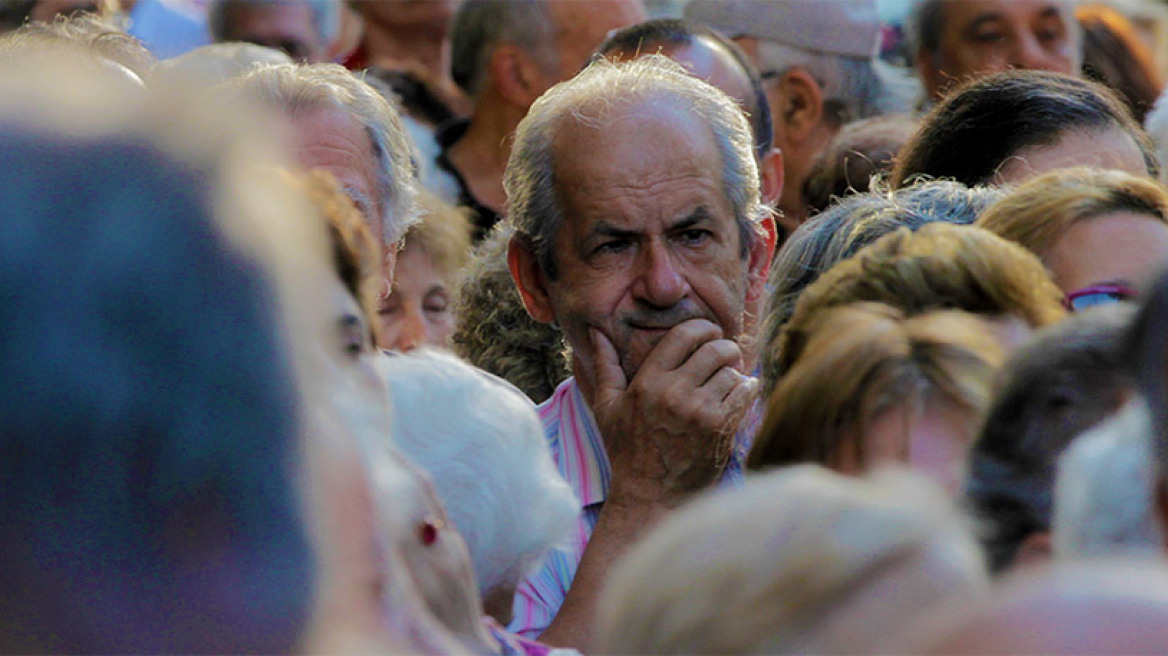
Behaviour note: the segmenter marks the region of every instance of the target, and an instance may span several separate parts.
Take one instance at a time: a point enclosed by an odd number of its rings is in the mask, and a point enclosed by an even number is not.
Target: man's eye
[[[594,253],[599,255],[616,254],[622,253],[629,249],[631,245],[629,241],[625,240],[611,240],[600,244],[594,249]]]
[[[989,43],[996,43],[1004,40],[1006,35],[1002,32],[996,31],[991,31],[987,32],[981,32],[973,34],[973,40],[978,43],[988,44]]]
[[[710,231],[702,229],[694,229],[683,231],[679,236],[680,240],[687,245],[699,245],[703,244],[711,238],[712,234]]]

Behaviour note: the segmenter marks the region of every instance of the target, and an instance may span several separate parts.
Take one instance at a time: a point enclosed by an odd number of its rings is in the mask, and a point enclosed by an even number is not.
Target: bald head
[[[933,654],[1137,654],[1162,653],[1168,645],[1168,567],[1157,559],[1144,561],[1108,561],[1068,564],[1025,574],[1007,582],[988,603],[973,608],[947,609],[944,617],[932,617],[922,629],[925,644],[922,652]]]

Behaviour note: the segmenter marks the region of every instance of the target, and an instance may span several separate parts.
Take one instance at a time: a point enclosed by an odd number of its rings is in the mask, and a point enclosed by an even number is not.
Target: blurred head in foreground
[[[847,478],[816,466],[800,466],[750,477],[743,489],[708,495],[665,520],[619,563],[600,605],[600,652],[604,653],[711,654],[881,653],[892,647],[902,627],[920,612],[952,598],[981,597],[988,587],[981,557],[970,529],[940,491],[921,478],[903,471],[883,471],[866,478]]]
[[[579,504],[553,463],[539,419],[530,402],[519,390],[499,379],[471,367],[450,354],[422,348],[409,355],[382,359],[380,368],[390,386],[394,403],[394,441],[416,462],[429,471],[456,527],[467,540],[486,611],[504,625],[510,621],[512,599],[519,581],[551,547],[565,537],[579,513]]]
[[[34,69],[26,60],[18,71],[0,67],[0,154],[5,212],[0,221],[0,277],[4,290],[0,356],[6,374],[0,385],[0,491],[4,553],[0,567],[0,647],[5,651],[106,652],[288,652],[296,645],[312,610],[317,571],[299,499],[299,392],[272,273],[242,239],[262,190],[247,188],[246,168],[258,142],[202,116],[191,106],[120,93],[121,82],[51,60]],[[277,201],[273,210],[297,210]]]
[[[1124,561],[1099,560],[1088,563],[1065,564],[1021,574],[997,589],[991,599],[948,607],[913,628],[922,644],[899,648],[902,652],[938,654],[1084,654],[1100,655],[1160,653],[1168,642],[1168,566],[1156,558]]]

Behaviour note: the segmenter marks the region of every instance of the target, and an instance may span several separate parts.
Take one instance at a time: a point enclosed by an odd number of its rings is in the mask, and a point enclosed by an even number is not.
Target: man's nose
[[[672,307],[684,299],[690,291],[688,282],[666,244],[658,242],[652,242],[638,254],[638,271],[633,293],[641,300],[656,307],[665,308]]]

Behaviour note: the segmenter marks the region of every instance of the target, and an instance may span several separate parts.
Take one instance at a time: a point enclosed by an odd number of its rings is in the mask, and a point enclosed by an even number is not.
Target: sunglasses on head
[[[1063,302],[1065,308],[1070,311],[1077,312],[1098,305],[1114,303],[1136,297],[1136,292],[1127,286],[1110,284],[1112,285],[1095,285],[1077,290],[1066,295]]]

